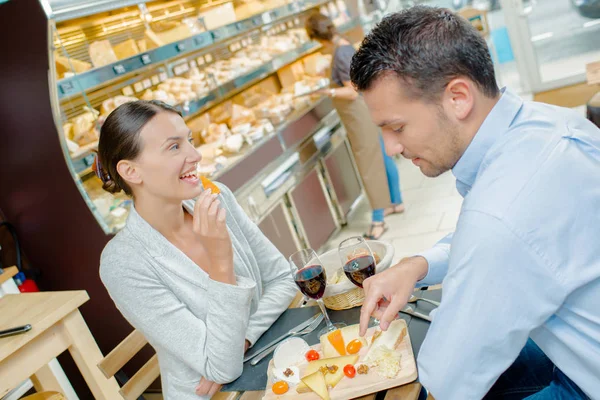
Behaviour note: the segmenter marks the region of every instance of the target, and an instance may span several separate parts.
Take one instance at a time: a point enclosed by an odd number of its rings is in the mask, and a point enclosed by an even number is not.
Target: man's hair
[[[487,97],[496,97],[499,92],[495,77],[494,68],[486,42],[475,28],[465,19],[446,9],[421,6],[415,6],[384,18],[364,39],[359,50],[353,56],[350,73],[351,81],[359,91],[367,91],[378,78],[389,74],[396,75],[408,84],[411,96],[435,102],[443,92],[448,83],[456,77],[466,77],[473,81]]]

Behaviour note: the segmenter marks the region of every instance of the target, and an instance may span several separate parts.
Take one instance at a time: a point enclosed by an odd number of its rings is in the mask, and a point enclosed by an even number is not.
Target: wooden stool
[[[56,392],[44,391],[46,392],[42,392],[31,395],[21,399],[22,400],[66,400],[66,398],[60,393]]]

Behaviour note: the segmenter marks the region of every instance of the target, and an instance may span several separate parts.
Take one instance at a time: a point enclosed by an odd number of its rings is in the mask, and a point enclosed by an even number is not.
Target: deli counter
[[[230,1],[211,2],[193,1],[155,1],[135,4],[109,9],[106,4],[65,8],[61,1],[50,23],[51,38],[50,61],[55,121],[69,170],[84,200],[105,233],[113,234],[124,226],[131,200],[125,196],[106,193],[91,168],[102,122],[118,105],[138,99],[161,100],[179,109],[192,131],[195,145],[203,157],[197,172],[230,186],[246,211],[286,254],[302,245],[320,248],[344,220],[349,208],[342,205],[357,200],[361,190],[347,142],[340,148],[346,153],[343,173],[354,177],[332,181],[332,168],[342,168],[329,159],[329,151],[343,151],[315,143],[315,138],[329,142],[332,135],[343,137],[344,133],[331,102],[314,93],[330,84],[326,76],[331,60],[317,42],[310,41],[303,27],[305,17],[316,10],[331,17],[341,33],[359,41],[363,35],[359,16],[352,16],[343,0],[276,0],[234,3]],[[313,183],[301,190],[296,187],[312,177]],[[311,146],[319,152],[317,157],[307,155]],[[307,177],[298,177],[298,170],[307,171]],[[302,209],[311,210],[303,216]]]

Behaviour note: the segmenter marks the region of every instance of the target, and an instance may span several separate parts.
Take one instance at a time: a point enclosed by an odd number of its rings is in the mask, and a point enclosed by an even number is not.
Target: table
[[[62,292],[49,292],[14,294],[7,295],[0,299],[0,329],[30,324],[33,328],[27,333],[0,339],[0,398],[7,394],[12,388],[29,377],[35,382],[37,390],[60,390],[60,386],[55,376],[47,365],[50,361],[65,351],[69,351],[96,400],[113,400],[118,398],[119,386],[114,378],[106,379],[97,367],[103,356],[78,309],[83,304],[90,299],[86,291],[64,291]]]
[[[374,400],[376,396],[388,400],[416,400],[421,390],[421,385],[417,382],[375,394],[363,397],[357,400]],[[424,340],[430,324],[429,322],[400,313],[399,317],[407,322],[409,333],[414,354],[417,355]],[[358,322],[360,313],[360,306],[349,310],[336,311],[328,310],[332,322],[344,321],[345,322],[354,321]],[[419,297],[427,298],[432,300],[441,301],[442,290],[425,290],[414,293]],[[264,394],[264,391],[245,391],[238,400],[261,400]],[[423,313],[427,314],[436,307],[424,302],[419,302],[415,307],[414,303],[410,306]],[[219,393],[218,399],[232,399],[237,397],[241,392]]]

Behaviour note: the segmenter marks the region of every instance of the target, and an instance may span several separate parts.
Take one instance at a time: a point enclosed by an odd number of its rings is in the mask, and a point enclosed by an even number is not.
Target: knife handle
[[[267,350],[269,350],[272,346],[274,350],[274,348],[276,344],[277,344],[291,335],[292,334],[288,332],[288,333],[272,341],[266,345],[258,352],[253,355],[246,357],[245,357],[243,361],[244,363],[260,355]],[[251,365],[255,365],[257,364],[253,364]]]
[[[257,364],[268,355],[274,351],[278,344],[274,344],[268,348],[264,350],[254,358],[252,360],[250,364],[254,366]]]

